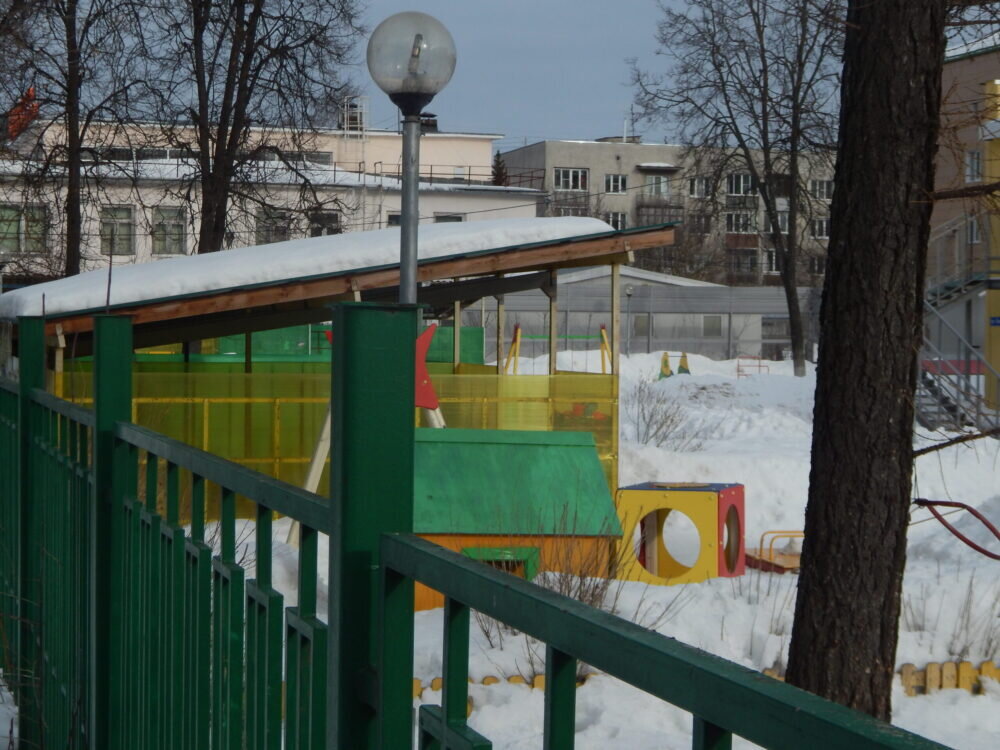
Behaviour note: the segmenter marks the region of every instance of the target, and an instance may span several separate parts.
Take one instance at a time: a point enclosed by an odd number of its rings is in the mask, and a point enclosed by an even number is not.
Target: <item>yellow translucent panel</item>
[[[330,390],[328,372],[208,372],[208,364],[195,372],[136,372],[133,377],[133,421],[140,425],[301,487],[325,416]],[[552,431],[582,431],[592,433],[611,491],[617,489],[618,420],[618,380],[612,375],[565,373],[554,375],[497,376],[494,368],[461,366],[479,374],[450,374],[433,371],[432,378],[447,426],[456,428]],[[61,374],[54,388],[69,400],[88,406],[92,400],[90,372],[70,372]]]

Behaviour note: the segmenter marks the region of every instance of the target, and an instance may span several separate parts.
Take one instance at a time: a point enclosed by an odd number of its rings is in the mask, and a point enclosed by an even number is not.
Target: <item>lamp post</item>
[[[413,304],[417,301],[416,287],[419,157],[420,112],[451,79],[456,63],[456,52],[454,42],[449,32],[437,19],[421,12],[403,12],[386,18],[373,32],[367,47],[367,65],[374,81],[399,108],[403,116],[400,275],[400,303]]]

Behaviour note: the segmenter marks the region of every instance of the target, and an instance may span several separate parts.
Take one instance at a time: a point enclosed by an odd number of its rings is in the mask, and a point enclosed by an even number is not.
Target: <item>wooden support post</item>
[[[620,344],[621,332],[621,264],[614,263],[611,270],[611,324],[610,328],[612,349],[611,354],[611,372],[615,375],[620,375],[620,354],[621,348]]]
[[[56,332],[54,337],[49,342],[53,349],[53,386],[52,391],[57,397],[64,398],[64,377],[65,337],[63,333],[61,324],[56,324]]]
[[[558,327],[557,292],[557,279],[555,271],[551,271],[549,280],[543,289],[549,300],[549,309],[548,346],[549,356],[548,375],[556,375],[556,370],[558,347],[557,331]]]
[[[496,349],[497,375],[504,375],[504,342],[506,321],[505,300],[503,294],[495,297],[497,305]]]
[[[248,332],[244,334],[244,372],[248,374],[252,373],[253,352],[252,333]]]
[[[454,336],[453,339],[453,369],[454,373],[458,374],[461,361],[461,324],[462,306],[460,301],[455,301],[453,309]]]

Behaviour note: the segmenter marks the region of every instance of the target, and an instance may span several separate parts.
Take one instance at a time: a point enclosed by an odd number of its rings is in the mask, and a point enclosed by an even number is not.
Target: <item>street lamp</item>
[[[421,110],[450,82],[456,63],[456,52],[454,42],[449,32],[437,19],[421,12],[403,12],[386,18],[373,32],[367,47],[367,64],[373,80],[399,108],[403,115],[400,279],[400,303],[416,304],[416,286],[420,117]]]

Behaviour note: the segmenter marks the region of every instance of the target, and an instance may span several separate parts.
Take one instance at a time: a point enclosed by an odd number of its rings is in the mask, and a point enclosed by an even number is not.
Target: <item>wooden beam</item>
[[[504,295],[496,296],[497,308],[496,337],[496,351],[497,375],[504,375],[503,362],[504,364],[505,328],[506,319]]]
[[[461,360],[461,325],[462,305],[461,301],[455,301],[453,311],[453,369],[454,373],[458,373]]]
[[[174,321],[236,310],[246,310],[290,302],[321,299],[328,303],[343,297],[354,298],[355,293],[399,285],[398,267],[345,275],[276,282],[251,289],[228,290],[195,296],[113,307],[115,314],[132,315],[134,327],[167,320]],[[496,253],[477,254],[438,261],[424,261],[418,268],[418,281],[424,281],[601,264],[644,248],[673,244],[674,230],[668,227],[640,233],[566,242]],[[62,323],[65,334],[91,330],[93,311],[63,316],[50,316],[47,325],[53,333],[55,323]]]
[[[549,316],[548,339],[549,354],[548,375],[555,375],[556,370],[558,347],[557,331],[558,325],[557,292],[557,276],[555,270],[550,273],[549,283],[544,289],[549,301]]]

